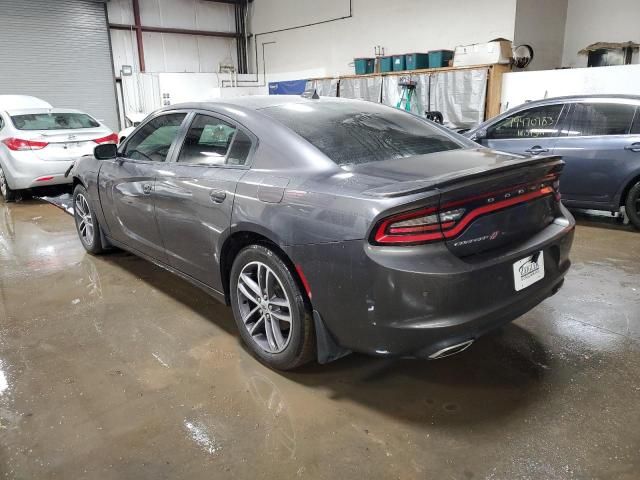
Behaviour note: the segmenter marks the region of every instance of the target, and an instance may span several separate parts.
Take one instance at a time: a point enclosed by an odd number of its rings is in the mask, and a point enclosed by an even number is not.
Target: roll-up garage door
[[[0,0],[0,94],[19,94],[36,96],[47,101],[55,107],[80,109],[103,121],[115,131],[119,128],[118,122],[115,87],[104,1],[92,0]]]

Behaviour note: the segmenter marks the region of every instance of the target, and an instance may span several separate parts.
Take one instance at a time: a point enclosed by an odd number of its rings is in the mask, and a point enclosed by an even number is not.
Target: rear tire
[[[80,241],[87,252],[95,255],[103,253],[105,249],[102,243],[102,236],[101,229],[96,217],[95,213],[91,207],[88,193],[82,185],[77,185],[74,190],[73,195],[74,218]]]
[[[255,356],[269,367],[280,370],[290,370],[309,362],[315,357],[315,337],[310,306],[289,268],[273,250],[261,245],[250,245],[239,252],[233,263],[230,278],[230,290],[231,304],[236,323],[243,341]]]
[[[1,166],[0,168],[0,193],[4,199],[5,202],[8,203],[16,201],[17,197],[17,192],[9,187],[8,183]]]
[[[638,182],[628,192],[625,204],[625,209],[627,216],[636,229],[640,229],[640,182]]]

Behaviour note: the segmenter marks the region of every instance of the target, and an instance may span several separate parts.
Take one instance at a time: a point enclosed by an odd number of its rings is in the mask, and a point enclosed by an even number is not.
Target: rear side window
[[[573,105],[566,132],[567,136],[591,136],[624,135],[629,133],[635,112],[635,106],[622,104],[609,103],[577,103]]]
[[[466,147],[462,141],[458,142],[421,119],[402,111],[365,102],[351,103],[329,102],[325,103],[320,101],[316,104],[306,103],[286,104],[267,108],[260,111],[277,120],[312,144],[338,165],[357,164],[401,158]]]
[[[251,140],[246,134],[229,123],[213,116],[197,114],[188,130],[177,162],[202,165],[244,165],[252,145]]]
[[[636,107],[636,112],[634,121],[631,130],[631,134],[635,134],[636,135],[640,134],[640,107]]]
[[[22,130],[54,130],[71,129],[94,128],[101,125],[87,114],[77,113],[34,113],[36,114],[11,115],[11,119],[17,129]]]
[[[252,140],[248,135],[241,130],[238,130],[230,149],[226,163],[230,165],[245,165],[252,147]]]
[[[558,122],[563,106],[562,104],[555,104],[536,107],[527,110],[521,111],[507,117],[496,123],[487,129],[487,139],[493,139],[541,138],[558,136]]]

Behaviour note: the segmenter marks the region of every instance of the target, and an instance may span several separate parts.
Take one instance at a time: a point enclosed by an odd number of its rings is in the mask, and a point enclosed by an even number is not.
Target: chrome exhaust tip
[[[474,338],[461,343],[444,348],[428,356],[429,359],[438,359],[454,355],[463,351],[467,349],[474,341]]]

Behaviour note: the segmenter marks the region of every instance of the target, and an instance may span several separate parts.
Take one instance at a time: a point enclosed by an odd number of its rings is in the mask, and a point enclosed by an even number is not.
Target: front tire
[[[97,220],[95,213],[90,205],[88,191],[81,185],[77,185],[74,190],[73,195],[73,205],[75,222],[80,241],[87,252],[95,255],[103,253],[105,249],[102,243],[102,238],[100,226]]]
[[[232,265],[230,287],[231,301],[234,317],[243,341],[257,358],[270,367],[279,370],[289,370],[300,366],[313,360],[315,352],[315,338],[311,310],[290,269],[274,251],[262,245],[252,245],[243,249],[237,256]]]
[[[0,166],[0,193],[4,199],[4,201],[8,203],[16,201],[17,197],[17,192],[9,187],[8,183],[3,170]]]
[[[638,182],[628,192],[625,204],[625,209],[627,216],[633,225],[638,229],[640,229],[640,182]]]

